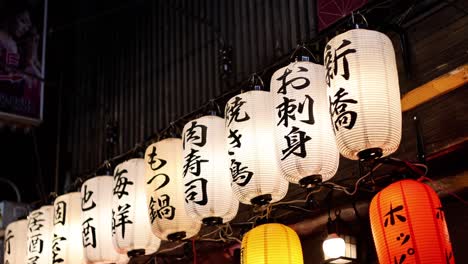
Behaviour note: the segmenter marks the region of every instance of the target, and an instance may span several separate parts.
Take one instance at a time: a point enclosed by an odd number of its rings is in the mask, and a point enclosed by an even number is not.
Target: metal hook
[[[264,84],[263,80],[257,73],[253,73],[251,76],[250,80],[250,84],[253,88],[253,90],[261,90],[265,87]],[[256,85],[256,81],[257,79],[260,83],[260,86]]]
[[[315,55],[307,48],[305,43],[301,43],[303,44],[297,44],[296,48],[293,52],[289,58],[289,60],[291,60],[295,58],[296,53],[300,51],[301,50],[305,50],[308,54],[309,52],[310,57],[312,57],[317,64],[318,62],[318,61]],[[297,61],[297,58],[294,60]]]
[[[354,28],[359,29],[357,28],[362,28],[362,22],[360,25],[357,21],[356,23],[355,14],[355,12],[352,12],[351,15],[351,24]],[[364,15],[359,11],[358,12],[357,10],[356,15],[360,17],[364,23],[364,27],[367,28],[368,26],[368,22]]]

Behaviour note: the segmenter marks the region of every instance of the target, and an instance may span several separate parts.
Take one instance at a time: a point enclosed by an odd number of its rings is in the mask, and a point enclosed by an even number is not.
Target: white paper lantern
[[[328,180],[335,175],[339,162],[339,155],[328,111],[327,96],[327,88],[324,80],[325,72],[324,66],[304,61],[291,63],[291,64],[278,70],[273,74],[270,87],[274,98],[274,103],[276,122],[275,136],[276,154],[285,178],[290,182],[306,186],[318,182]]]
[[[183,174],[185,194],[185,207],[188,214],[207,225],[225,223],[231,221],[237,213],[239,202],[232,192],[230,174],[227,168],[229,167],[228,158],[226,153],[224,133],[219,133],[224,130],[224,119],[216,116],[205,116],[188,122],[183,129]]]
[[[354,29],[334,37],[326,46],[324,55],[330,112],[339,150],[341,154],[347,158],[355,160],[372,158],[380,156],[386,156],[394,152],[398,148],[401,137],[401,109],[399,83],[394,49],[390,39],[385,35],[376,31],[361,29]]]
[[[160,239],[153,235],[151,231],[151,226],[147,212],[147,205],[145,191],[146,184],[145,177],[145,159],[137,158],[123,162],[115,168],[113,182],[113,204],[112,208],[113,222],[113,234],[114,244],[120,254],[127,253],[131,255],[151,254],[157,251],[160,245]]]
[[[83,184],[81,188],[81,205],[82,241],[84,249],[84,255],[86,260],[93,263],[113,263],[118,261],[120,257],[113,244],[112,233],[112,206],[113,180],[113,176],[98,176],[87,180]]]
[[[52,247],[54,264],[55,263],[80,264],[85,263],[82,240],[81,217],[81,197],[79,192],[67,193],[56,198],[54,204],[54,217],[53,240]]]
[[[149,215],[153,233],[162,240],[177,240],[190,238],[199,232],[201,224],[187,214],[184,207],[185,199],[183,179],[182,144],[182,140],[178,138],[168,138],[151,145],[146,149],[145,157],[146,167],[146,191]]]
[[[227,152],[229,156],[229,165],[232,181],[232,186],[234,193],[240,202],[247,204],[262,204],[279,201],[286,195],[288,188],[288,183],[281,175],[280,169],[276,159],[274,141],[274,124],[272,96],[269,92],[264,91],[254,90],[237,95],[230,99],[226,105],[225,112],[225,128],[227,148]]]
[[[25,219],[10,223],[5,229],[4,242],[4,254],[3,256],[4,260],[3,264],[27,263],[27,239],[28,221]]]
[[[27,255],[27,263],[44,264],[48,264],[52,263],[52,251],[53,229],[53,218],[54,208],[50,205],[46,205],[48,206],[43,206],[37,210],[31,212],[28,216],[28,230],[27,228],[28,235],[27,248],[28,246]]]

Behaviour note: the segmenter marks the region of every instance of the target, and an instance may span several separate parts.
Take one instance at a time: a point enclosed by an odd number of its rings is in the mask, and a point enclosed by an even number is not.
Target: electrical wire
[[[380,167],[382,166],[382,163],[380,163],[375,166],[367,173],[359,178],[355,183],[353,191],[348,191],[348,187],[343,186],[332,182],[330,180],[322,184],[325,185],[330,185],[334,187],[337,190],[343,191],[346,194],[351,196],[356,194],[359,189],[359,184],[365,179],[371,175],[372,175],[372,173]]]
[[[6,178],[0,177],[0,182],[3,182],[7,184],[14,190],[16,197],[16,201],[19,203],[21,203],[21,193],[17,185],[12,181]]]
[[[161,250],[156,253],[159,254],[169,252],[179,248],[185,245],[188,242],[183,242],[178,245],[171,248]]]
[[[468,205],[468,202],[466,201],[462,198],[456,194],[447,190],[435,181],[434,181],[431,179],[424,176],[422,176],[417,180],[421,182],[423,181],[427,181],[429,182],[440,191],[446,192],[448,194],[462,202],[463,204]]]

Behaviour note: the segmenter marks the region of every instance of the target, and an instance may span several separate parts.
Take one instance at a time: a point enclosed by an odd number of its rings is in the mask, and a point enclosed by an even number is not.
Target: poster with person
[[[47,10],[47,0],[0,0],[0,121],[6,121],[34,125],[39,124],[42,119],[44,78],[46,32]]]

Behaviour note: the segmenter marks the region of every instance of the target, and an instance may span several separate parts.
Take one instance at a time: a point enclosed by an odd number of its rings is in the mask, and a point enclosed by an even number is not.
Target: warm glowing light
[[[53,237],[54,241],[52,248],[54,258],[56,263],[60,263],[60,262],[72,264],[80,264],[85,263],[82,240],[81,217],[81,197],[79,192],[67,193],[56,198],[54,202],[54,226],[53,230],[54,234]]]
[[[298,236],[295,231],[285,225],[274,223],[260,225],[254,228],[245,234],[241,246],[241,263],[246,264],[303,264],[303,258],[301,244]]]
[[[115,247],[120,254],[128,253],[132,255],[151,254],[157,251],[160,245],[160,239],[155,236],[151,231],[151,225],[148,215],[145,191],[146,186],[145,173],[145,163],[144,159],[136,158],[124,162],[116,166],[114,173],[113,182],[112,212],[113,222],[113,238]]]
[[[229,165],[228,155],[226,154],[224,133],[219,133],[224,131],[224,119],[217,116],[205,116],[188,122],[183,129],[183,174],[185,194],[185,209],[189,215],[206,224],[219,224],[229,222],[236,216],[239,204],[231,189],[231,176],[228,169]]]
[[[373,199],[370,206],[370,221],[377,254],[380,264],[404,263],[403,262],[422,264],[429,263],[455,263],[451,245],[447,228],[446,220],[442,205],[436,193],[428,185],[412,180],[403,180],[390,185],[378,193]]]
[[[183,182],[183,163],[182,158],[183,154],[182,145],[182,140],[178,138],[168,138],[150,145],[146,150],[145,156],[146,170],[146,192],[148,208],[148,213],[152,227],[152,232],[162,240],[176,240],[187,239],[197,234],[201,227],[201,223],[188,215],[184,207],[185,199],[185,190]]]
[[[24,220],[20,220],[10,223],[6,228],[4,236],[4,254],[3,256],[5,264],[10,263],[27,263],[27,257],[26,259],[27,251],[27,236],[28,222],[25,218]]]
[[[50,205],[46,205],[48,206],[43,206],[36,210],[31,212],[28,216],[28,227],[27,231],[28,235],[28,239],[27,243],[28,247],[27,258],[30,263],[32,259],[37,264],[47,264],[52,263],[53,259],[52,255],[53,225],[53,220],[54,208]]]
[[[325,71],[324,66],[304,61],[292,63],[280,69],[273,74],[271,81],[271,89],[274,101],[275,117],[275,142],[277,159],[281,167],[284,177],[290,182],[304,186],[328,180],[335,175],[339,162],[339,154],[330,120],[328,105],[327,88],[325,82]]]
[[[328,42],[324,50],[325,72],[330,112],[339,150],[342,155],[352,160],[374,158],[381,155],[386,156],[396,151],[399,145],[401,137],[401,112],[400,93],[395,53],[391,40],[385,35],[379,32],[365,29],[353,29],[337,36]]]
[[[90,262],[95,263],[114,263],[118,261],[120,257],[113,244],[112,233],[112,206],[113,180],[113,176],[97,176],[84,182],[81,188],[81,206],[82,212],[81,216],[82,230],[82,243],[83,243],[85,259]]]
[[[275,127],[272,112],[273,106],[270,92],[256,90],[243,93],[235,96],[227,102],[225,110],[225,128],[227,148],[227,153],[229,156],[229,168],[231,172],[232,184],[232,188],[234,193],[240,202],[247,204],[262,204],[279,201],[286,195],[288,188],[288,182],[282,177],[279,165],[276,159],[273,128]]]
[[[322,246],[325,257],[325,259],[332,258],[337,258],[343,256],[345,256],[345,251],[346,247],[344,239],[340,237],[335,233],[331,233],[333,234],[329,234],[325,241],[324,241]]]

